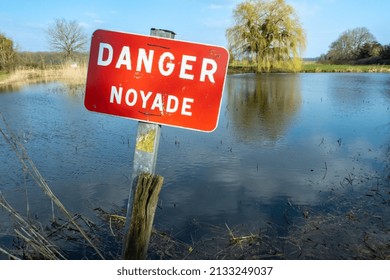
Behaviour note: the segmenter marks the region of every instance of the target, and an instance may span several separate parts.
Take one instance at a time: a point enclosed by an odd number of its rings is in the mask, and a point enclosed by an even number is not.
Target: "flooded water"
[[[162,128],[156,172],[165,178],[155,219],[155,227],[168,232],[181,241],[192,243],[208,234],[207,229],[196,225],[205,224],[223,227],[247,224],[259,228],[271,223],[277,225],[279,236],[287,233],[286,209],[292,205],[323,207],[325,193],[336,189],[338,193],[347,197],[376,185],[387,173],[390,141],[390,75],[386,74],[280,74],[258,75],[253,74],[231,75],[227,78],[218,128],[211,134],[169,127]],[[16,90],[7,89],[0,93],[0,111],[53,191],[70,212],[82,214],[95,219],[95,208],[112,211],[125,207],[130,187],[130,180],[137,122],[130,120],[89,112],[83,107],[83,89],[70,89],[57,83],[26,86]],[[26,173],[9,144],[1,136],[0,145],[0,191],[17,210],[44,223],[51,218],[51,203]],[[7,224],[7,216],[0,210],[0,243],[7,243],[12,232]]]

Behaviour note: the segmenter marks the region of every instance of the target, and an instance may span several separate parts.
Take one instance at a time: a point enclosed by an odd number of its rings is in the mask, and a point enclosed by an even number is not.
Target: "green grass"
[[[341,65],[329,64],[309,63],[304,63],[301,72],[310,72],[314,73],[327,72],[341,73],[348,72],[355,72],[357,73],[370,72],[374,73],[379,72],[390,72],[390,65]]]
[[[3,79],[4,81],[8,76],[9,78],[9,74],[3,71],[0,71],[0,83]]]
[[[346,65],[326,64],[322,64],[314,62],[304,62],[302,65],[302,69],[298,72],[317,73],[325,72],[328,73],[346,73],[350,72],[359,73],[377,73],[381,72],[381,73],[385,72],[390,73],[390,65]],[[244,73],[255,72],[257,68],[255,64],[234,62],[236,63],[229,65],[229,73]]]

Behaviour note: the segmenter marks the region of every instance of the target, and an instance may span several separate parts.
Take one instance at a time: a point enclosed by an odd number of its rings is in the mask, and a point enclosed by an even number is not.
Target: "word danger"
[[[110,103],[122,104],[123,101],[127,106],[132,107],[136,106],[137,108],[148,109],[152,110],[158,109],[163,116],[164,113],[174,113],[178,112],[182,115],[187,116],[192,116],[191,106],[195,99],[183,97],[181,98],[173,95],[169,95],[158,93],[154,94],[151,91],[147,92],[140,90],[138,92],[134,89],[130,88],[123,94],[123,87],[112,86],[111,89],[110,99]]]
[[[113,63],[115,64],[115,68],[120,69],[124,67],[128,70],[133,70],[135,67],[135,71],[140,72],[143,70],[147,73],[155,73],[156,71],[153,67],[154,58],[158,60],[157,70],[163,76],[170,76],[174,71],[176,66],[180,67],[179,74],[180,79],[194,80],[196,79],[203,83],[207,80],[212,83],[215,83],[214,75],[217,70],[217,64],[215,60],[208,58],[202,58],[201,69],[199,75],[196,76],[193,70],[193,63],[197,61],[197,57],[195,56],[183,54],[179,59],[180,63],[175,64],[176,57],[170,52],[163,52],[159,57],[155,57],[155,53],[153,49],[147,50],[143,48],[140,48],[132,53],[130,46],[123,46],[120,52],[114,52],[113,46],[102,41],[99,45],[97,65],[100,66],[109,66]],[[137,57],[133,61],[133,56]]]

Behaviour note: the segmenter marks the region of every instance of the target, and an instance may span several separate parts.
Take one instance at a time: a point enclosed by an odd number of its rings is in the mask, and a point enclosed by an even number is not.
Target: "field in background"
[[[53,66],[46,68],[42,69],[30,68],[20,68],[8,74],[4,73],[0,73],[0,86],[6,86],[11,85],[15,86],[19,85],[43,82],[59,81],[67,84],[78,85],[83,85],[86,81],[87,69],[87,65],[69,64],[64,64],[59,66]]]
[[[343,65],[329,64],[325,64],[313,62],[304,62],[303,65],[301,72],[309,72],[313,73],[330,72],[340,73],[353,72],[359,73],[368,72],[376,73],[383,72],[389,72],[390,74],[390,65]]]
[[[302,65],[302,69],[297,72],[306,73],[346,73],[350,72],[359,73],[390,73],[390,65],[379,65],[377,64],[365,65],[329,64],[318,63],[315,61],[304,61]],[[228,72],[232,74],[237,73],[249,73],[256,72],[256,64],[246,61],[233,61],[229,63],[229,68]]]

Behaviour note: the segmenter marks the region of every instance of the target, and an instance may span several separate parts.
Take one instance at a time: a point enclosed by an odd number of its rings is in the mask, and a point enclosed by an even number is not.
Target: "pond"
[[[219,233],[263,233],[272,227],[272,233],[267,232],[267,236],[287,237],[296,219],[308,219],[308,211],[321,211],[326,214],[341,208],[340,199],[356,198],[379,186],[387,188],[387,200],[389,194],[390,99],[390,75],[365,73],[319,74],[245,74],[229,75],[226,82],[218,127],[212,134],[170,127],[162,128],[157,164],[157,173],[165,178],[154,222],[155,228],[167,233],[180,242],[192,245],[203,240],[214,240]],[[81,214],[96,222],[96,208],[109,212],[125,208],[130,188],[130,178],[137,125],[136,121],[89,112],[83,106],[83,88],[70,88],[58,83],[26,85],[17,89],[4,89],[0,94],[0,111],[12,131],[52,190],[70,212]],[[0,190],[9,203],[22,214],[45,225],[52,217],[51,203],[25,171],[10,145],[1,136],[0,145]],[[9,247],[12,239],[12,223],[4,211],[0,211],[0,244]],[[82,258],[88,253],[75,251],[69,258]],[[0,127],[5,132],[7,127],[2,120]]]

